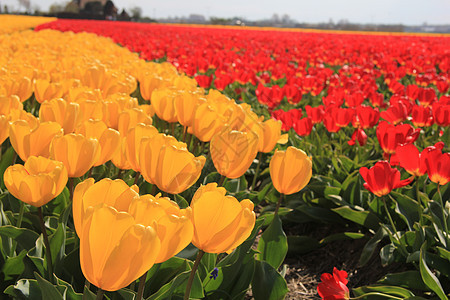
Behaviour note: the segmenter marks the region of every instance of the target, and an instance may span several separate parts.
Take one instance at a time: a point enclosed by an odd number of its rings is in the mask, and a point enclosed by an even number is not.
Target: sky
[[[127,9],[137,6],[142,7],[143,15],[153,18],[160,18],[189,16],[191,14],[200,14],[206,17],[220,17],[224,18],[239,17],[253,21],[271,18],[275,13],[280,17],[286,14],[292,19],[298,22],[305,22],[314,23],[345,20],[354,23],[397,24],[411,25],[434,24],[450,24],[450,0],[328,0],[315,0],[309,1],[297,0],[187,0],[142,1],[132,0],[113,0],[114,4],[121,10],[123,8]],[[60,0],[30,0],[33,6],[38,6],[41,11],[46,11],[51,4],[68,2]],[[0,5],[13,6],[16,10],[19,6],[17,0],[0,0]]]

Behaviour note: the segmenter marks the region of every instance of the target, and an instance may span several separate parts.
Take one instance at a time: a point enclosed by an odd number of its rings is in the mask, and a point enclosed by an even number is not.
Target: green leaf
[[[83,294],[82,299],[85,300],[96,300],[96,295],[91,291],[86,287],[88,286],[84,286]]]
[[[56,231],[50,236],[49,237],[49,242],[52,256],[52,260],[53,266],[55,266],[64,258],[65,252],[65,246],[66,234],[65,225],[61,223],[59,223]]]
[[[343,232],[341,233],[334,234],[326,237],[320,241],[320,244],[327,244],[327,243],[336,241],[341,240],[351,240],[360,239],[365,237],[365,234],[361,233],[349,232]]]
[[[189,264],[188,264],[186,259],[184,259],[177,257],[173,257],[168,260],[162,263],[154,265],[148,272],[146,286],[145,290],[146,294],[151,294],[156,293],[159,289],[172,280],[179,274],[190,270]]]
[[[378,285],[375,285],[371,286],[367,286],[359,287],[355,289],[353,289],[354,294],[358,296],[363,295],[367,293],[380,293],[382,297],[376,298],[374,295],[374,298],[369,298],[372,299],[390,299],[389,295],[399,297],[407,298],[415,296],[412,292],[407,289],[400,287],[392,286]]]
[[[12,146],[11,145],[2,156],[0,162],[0,177],[1,189],[3,189],[5,188],[3,176],[5,171],[8,167],[12,165],[13,160],[15,152]]]
[[[277,270],[284,260],[288,249],[287,238],[283,230],[281,220],[279,216],[275,215],[273,220],[269,227],[265,230],[260,239],[257,248],[260,254],[257,254],[257,259],[268,262],[271,265]]]
[[[229,192],[232,193],[236,193],[240,191],[244,191],[247,189],[248,185],[244,175],[239,178],[235,179],[229,179],[224,185],[225,189]]]
[[[175,194],[174,197],[175,202],[179,205],[179,207],[183,209],[188,207],[189,205],[189,204],[186,200],[185,198],[178,194]]]
[[[55,300],[59,299],[63,300],[64,298],[62,295],[55,286],[43,278],[37,273],[35,271],[35,277],[39,285],[40,291],[41,289],[41,294],[43,299],[50,299]]]
[[[137,293],[131,290],[126,288],[123,288],[118,291],[117,292],[123,300],[134,300],[136,299],[136,295]]]
[[[72,285],[60,279],[55,276],[58,286],[62,286],[66,288],[66,293],[65,295],[67,300],[82,300],[82,297],[83,295],[79,293],[76,293],[73,288]]]
[[[1,271],[4,275],[4,280],[9,280],[14,278],[18,275],[22,274],[22,273],[25,269],[25,265],[24,260],[27,253],[27,252],[24,248],[19,254],[19,255],[12,257],[7,257],[7,258],[4,264],[1,269]]]
[[[255,261],[255,271],[252,283],[252,290],[254,299],[259,300],[280,300],[284,298],[288,291],[286,280],[269,264],[263,261]]]
[[[379,243],[387,234],[383,227],[380,227],[373,237],[366,243],[362,251],[358,264],[359,266],[363,266],[369,261],[373,254],[376,248]]]
[[[405,271],[407,272],[395,273],[390,273],[384,276],[378,283],[385,285],[399,286],[401,287],[413,289],[417,290],[428,291],[429,289],[424,283],[422,279],[419,271]]]
[[[147,300],[156,300],[171,299],[175,294],[180,296],[184,295],[188,279],[190,275],[190,271],[186,271],[176,276],[173,280],[166,284],[162,287],[154,294],[147,298]],[[192,285],[190,297],[191,298],[197,299],[205,297],[204,296],[202,284],[197,272]]]
[[[34,247],[35,243],[39,236],[37,233],[31,230],[24,228],[19,228],[9,225],[5,225],[7,226],[1,226],[0,229],[0,236],[8,237],[13,239],[14,240],[25,249],[29,249],[33,247]]]
[[[436,293],[441,300],[448,300],[448,299],[438,279],[431,271],[426,264],[424,256],[426,255],[426,243],[427,245],[426,241],[422,246],[420,250],[420,256],[419,265],[420,273],[422,277],[422,279],[427,286]]]
[[[419,221],[419,216],[418,211],[419,203],[413,199],[403,194],[393,191],[392,190],[391,194],[395,197],[396,203],[396,207],[395,211],[397,212],[398,216],[404,220],[409,229],[409,230],[413,230],[414,223]]]
[[[447,250],[441,247],[437,246],[436,249],[441,257],[450,261],[450,251]]]
[[[10,286],[3,292],[6,294],[18,299],[25,299],[40,300],[42,299],[41,295],[41,291],[39,286],[36,280],[32,279],[21,279],[14,286]]]
[[[358,211],[353,209],[348,206],[344,206],[333,209],[332,210],[334,211],[344,218],[366,227],[370,229],[377,230],[379,227],[379,223],[380,221],[375,214],[372,213],[367,211]]]
[[[394,261],[394,256],[395,246],[391,243],[386,245],[380,250],[381,265],[384,267],[385,267]]]

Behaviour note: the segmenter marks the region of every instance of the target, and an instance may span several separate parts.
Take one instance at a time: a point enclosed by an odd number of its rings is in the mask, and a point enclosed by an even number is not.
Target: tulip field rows
[[[352,285],[352,271],[333,264],[320,278],[317,299],[448,299],[450,292],[450,36],[360,33],[147,24],[124,22],[64,20],[8,16],[0,33],[0,288],[5,296],[21,299],[241,299],[300,299],[288,293],[286,255],[296,258],[336,242],[359,240],[364,242],[359,259],[360,268],[376,260],[382,267],[397,265],[401,271],[387,274],[363,286]],[[333,233],[325,232],[315,236],[297,228],[334,228]]]

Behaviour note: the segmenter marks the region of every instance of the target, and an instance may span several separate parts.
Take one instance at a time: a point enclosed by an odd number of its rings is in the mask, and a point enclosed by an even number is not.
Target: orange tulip
[[[286,151],[282,151],[276,150],[270,162],[269,166],[271,178],[274,186],[277,190],[279,192],[286,195],[292,194],[297,192],[304,188],[308,183],[312,175],[312,162],[311,158],[307,156],[305,152],[294,147],[288,147]]]
[[[59,98],[63,96],[63,92],[64,92],[62,84],[58,82],[51,82],[47,80],[43,79],[36,79],[34,83],[34,93],[36,100],[40,103],[56,98]]]
[[[138,108],[134,108],[123,110],[125,111],[120,112],[118,119],[118,130],[122,135],[126,135],[129,129],[134,127],[140,123],[147,125],[152,125],[153,121],[152,117],[147,114],[141,107],[136,107]]]
[[[177,117],[175,108],[174,103],[175,97],[179,96],[181,93],[180,91],[167,88],[162,89],[158,89],[153,91],[151,101],[152,106],[154,109],[157,116],[161,119],[166,121],[170,123],[177,121]]]
[[[34,127],[24,120],[17,120],[11,124],[9,134],[11,144],[22,160],[25,161],[31,156],[40,156],[49,157],[49,149],[51,141],[54,137],[62,135],[63,132],[61,126],[55,122],[45,122],[41,123],[37,121]]]
[[[90,208],[83,219],[80,240],[80,262],[82,271],[87,280],[96,286],[107,291],[115,291],[127,286],[140,277],[152,267],[160,251],[161,244],[154,226],[145,226],[138,224],[132,216],[124,212],[119,212],[112,207],[103,204],[98,206]]]
[[[218,172],[222,175],[232,179],[241,177],[251,165],[257,154],[258,136],[252,132],[242,132],[230,129],[230,127],[225,127],[224,129],[213,137],[210,144],[211,157]]]
[[[205,186],[201,186],[194,195],[190,206],[192,210],[192,220],[194,227],[194,234],[192,243],[199,249],[209,253],[218,253],[229,252],[236,248],[248,238],[255,224],[255,214],[253,211],[254,205],[250,200],[246,199],[240,202],[235,198],[231,196],[226,196],[226,190],[222,187],[218,188],[216,183],[211,183]]]
[[[79,177],[83,175],[99,160],[101,153],[101,149],[99,143],[96,139],[87,138],[82,135],[73,133],[67,135],[55,137],[51,143],[50,152],[53,159],[63,162],[68,171],[69,177]]]
[[[4,181],[5,185],[11,194],[18,199],[26,203],[37,207],[41,207],[59,195],[63,190],[66,185],[68,178],[67,171],[62,163],[57,161],[42,157],[30,156],[24,165],[17,164],[7,168],[4,174]]]
[[[139,160],[141,141],[147,138],[150,138],[158,134],[158,130],[155,127],[151,125],[137,124],[136,127],[130,129],[127,134],[125,142],[125,151],[127,159],[133,170],[137,172],[141,172],[141,164]]]
[[[134,217],[136,222],[145,226],[151,226],[156,221],[158,225],[157,235],[161,241],[161,249],[155,263],[164,262],[182,250],[192,241],[193,233],[193,227],[191,219],[191,208],[182,209],[173,201],[165,197],[161,197],[159,193],[157,196],[147,195],[142,196],[138,199],[133,200],[129,209],[129,213]]]
[[[139,188],[135,185],[130,187],[122,180],[112,180],[108,178],[103,179],[97,182],[92,178],[88,178],[75,187],[73,199],[73,206],[72,206],[75,229],[79,236],[81,233],[82,223],[89,207],[94,207],[100,204],[105,204],[112,207],[121,212],[127,212],[132,201],[139,198]]]
[[[79,104],[75,103],[67,103],[64,99],[60,98],[56,98],[45,102],[41,104],[39,112],[39,116],[41,121],[49,121],[56,122],[61,125],[64,130],[65,135],[66,134],[74,132],[76,127],[80,124],[81,118],[80,112],[80,108]]]

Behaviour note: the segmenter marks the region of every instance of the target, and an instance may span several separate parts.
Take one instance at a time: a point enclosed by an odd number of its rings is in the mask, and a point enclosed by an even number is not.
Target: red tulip
[[[321,280],[322,282],[318,284],[317,289],[320,297],[324,300],[345,300],[350,299],[350,295],[348,287],[346,286],[348,282],[347,278],[348,276],[347,272],[343,270],[342,271],[335,268],[333,270],[333,274],[325,273],[321,275]]]
[[[352,135],[351,140],[347,143],[352,146],[356,144],[356,139],[361,147],[362,146],[366,144],[367,140],[367,135],[364,131],[363,129],[357,128]]]
[[[385,154],[394,154],[398,145],[408,143],[413,143],[418,137],[421,129],[414,129],[410,124],[404,124],[395,126],[383,121],[378,126],[376,132],[377,137],[381,147]]]
[[[378,123],[380,116],[378,109],[373,109],[372,107],[368,106],[359,106],[356,110],[356,114],[354,115],[353,124],[354,127],[359,127],[363,129],[371,128],[373,127]]]
[[[406,89],[406,95],[410,101],[415,101],[418,97],[419,91],[419,87],[417,85],[411,84],[413,85],[408,85]]]
[[[365,180],[364,187],[368,190],[374,194],[379,197],[389,194],[392,190],[398,188],[408,185],[413,179],[413,177],[407,179],[401,180],[400,173],[397,169],[391,167],[388,161],[378,161],[373,167],[369,169],[365,167],[360,168],[360,173],[364,180]]]
[[[308,104],[305,108],[306,110],[307,116],[311,118],[312,123],[315,124],[322,122],[323,119],[325,114],[325,107],[322,105],[316,107],[312,107],[309,105]]]
[[[411,120],[415,127],[427,127],[431,126],[434,122],[432,111],[431,107],[427,107],[416,105],[414,105],[412,109],[411,117],[413,118]]]
[[[200,87],[205,88],[209,88],[211,84],[212,80],[212,78],[211,76],[203,75],[196,75],[195,78]]]
[[[430,105],[437,100],[436,92],[435,92],[434,88],[430,88],[423,88],[419,89],[418,98],[421,105],[426,107]]]
[[[437,125],[441,126],[449,126],[450,124],[450,103],[446,104],[442,103],[441,104],[443,96],[439,102],[435,102],[432,107],[434,120]]]
[[[438,147],[429,147],[424,150],[425,152],[425,163],[427,170],[428,176],[430,180],[440,185],[444,185],[450,182],[450,153],[442,153],[442,148]]]
[[[293,127],[297,134],[301,136],[308,136],[311,132],[313,125],[311,119],[308,117],[302,119],[296,120],[293,123]]]
[[[380,113],[381,118],[395,125],[406,120],[408,116],[408,113],[407,108],[403,103],[399,102],[394,105],[390,106],[387,110]]]

